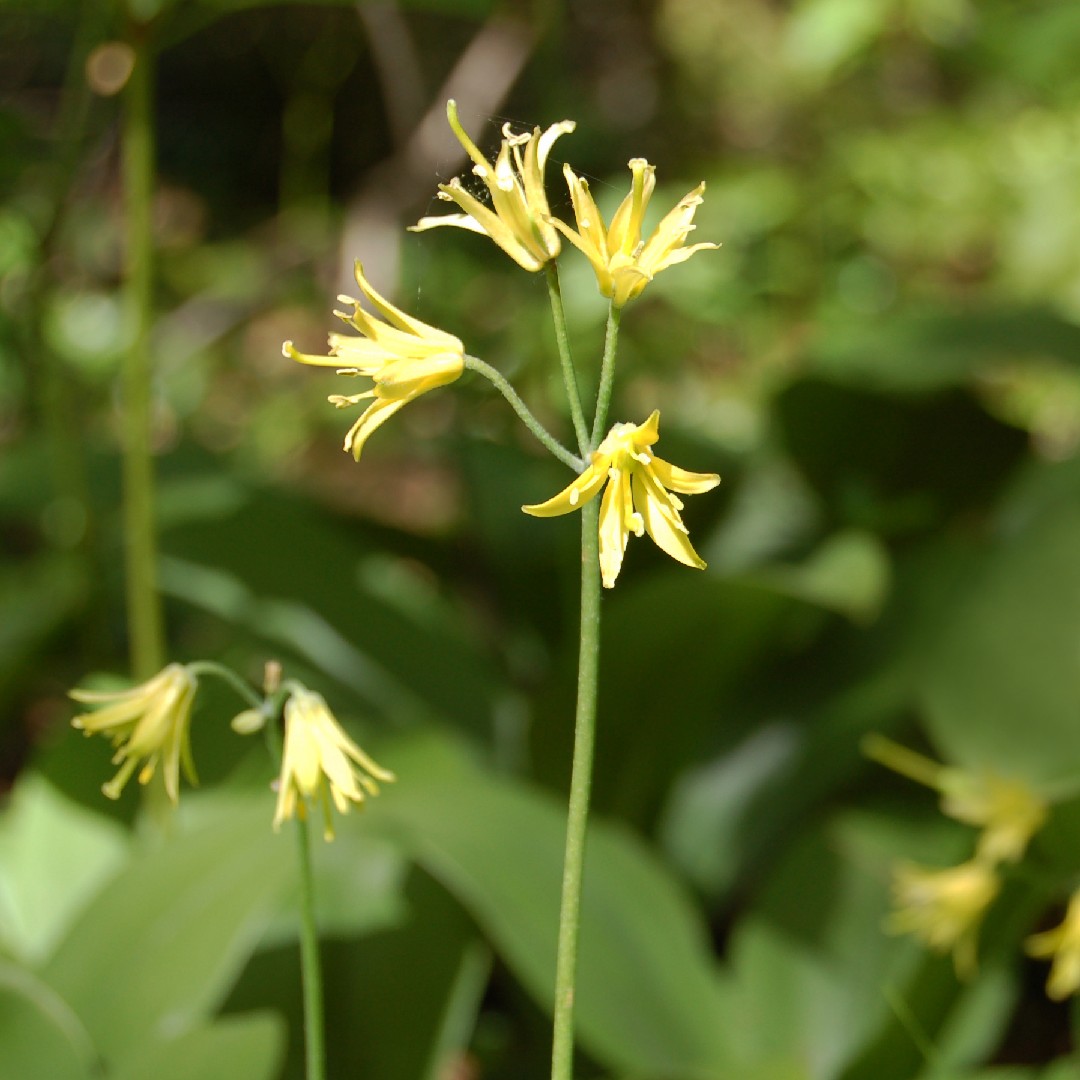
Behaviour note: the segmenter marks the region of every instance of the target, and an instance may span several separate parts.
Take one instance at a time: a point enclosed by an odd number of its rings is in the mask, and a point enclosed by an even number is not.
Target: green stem
[[[590,446],[595,449],[604,437],[614,378],[618,334],[621,315],[621,309],[612,302],[609,307],[605,336],[605,343]]]
[[[546,276],[563,378],[564,382],[580,454],[583,460],[587,459],[590,447],[587,428],[581,403],[580,394],[569,346],[557,264],[552,260],[546,264]]]
[[[205,674],[217,677],[229,685],[254,709],[261,710],[274,699],[266,699],[242,678],[229,668],[219,663],[213,661],[199,660],[186,665],[189,672],[193,675],[197,676]]]
[[[136,59],[126,92],[122,140],[122,166],[127,227],[126,246],[125,295],[132,336],[122,367],[123,405],[123,449],[124,537],[127,554],[126,581],[131,663],[136,678],[145,678],[162,667],[164,660],[163,631],[160,599],[156,586],[156,548],[152,446],[152,379],[150,340],[153,315],[153,255],[152,206],[154,175],[153,80],[153,52],[137,28],[131,37]]]
[[[581,472],[584,467],[584,462],[568,450],[551,435],[536,418],[505,377],[494,368],[478,358],[466,355],[464,359],[466,368],[475,371],[492,382],[537,439],[557,458],[576,472]]]
[[[315,891],[307,817],[298,814],[295,822],[300,890],[300,932],[301,974],[305,1040],[306,1080],[325,1080],[325,1023],[320,953],[315,907]],[[283,755],[283,738],[275,721],[266,725],[265,734],[268,749],[280,768]],[[263,704],[275,703],[275,716],[280,716],[281,708],[296,684],[289,682],[278,688],[266,698]]]
[[[599,500],[593,498],[582,508],[580,641],[575,736],[567,825],[556,968],[551,1080],[572,1080],[574,1028],[573,1020],[582,883],[596,722],[600,625],[601,580],[599,562]]]
[[[306,1061],[306,1080],[325,1080],[324,1012],[318,932],[315,915],[315,894],[307,819],[297,816],[296,827],[301,893],[300,938]]]

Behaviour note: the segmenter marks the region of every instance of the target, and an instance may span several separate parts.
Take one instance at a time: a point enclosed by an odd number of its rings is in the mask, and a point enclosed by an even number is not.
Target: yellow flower
[[[893,890],[896,909],[886,921],[887,932],[901,934],[909,932],[937,952],[952,951],[957,974],[962,977],[971,974],[975,967],[975,949],[978,930],[986,911],[1000,890],[1000,880],[990,865],[978,858],[955,867],[942,870],[927,869],[910,863],[902,863],[894,869]]]
[[[543,134],[537,126],[531,134],[514,135],[504,124],[502,146],[492,167],[460,125],[455,101],[447,102],[447,115],[454,133],[474,163],[473,172],[486,184],[492,203],[490,209],[468,192],[457,177],[439,187],[439,198],[456,203],[465,213],[422,218],[410,231],[422,231],[439,226],[455,226],[488,236],[524,269],[537,272],[560,253],[560,239],[549,219],[550,211],[544,187],[544,171],[547,158],[556,138],[575,129],[574,121],[565,121],[552,125]]]
[[[642,240],[643,219],[655,185],[655,168],[642,158],[634,158],[629,163],[633,178],[631,190],[614,214],[610,226],[606,227],[585,180],[578,177],[568,165],[563,168],[571,196],[577,225],[577,232],[558,220],[550,221],[591,261],[601,293],[619,307],[639,295],[656,274],[670,266],[683,262],[699,250],[719,248],[714,242],[684,246],[684,240],[694,228],[693,218],[705,188],[704,181],[691,191],[663,219],[647,241]]]
[[[328,400],[340,409],[372,398],[372,402],[346,435],[343,448],[359,460],[365,441],[383,423],[404,405],[428,391],[456,380],[464,371],[464,347],[459,339],[405,314],[385,300],[364,278],[361,263],[355,264],[355,277],[361,292],[386,321],[382,321],[364,310],[358,300],[343,296],[338,300],[354,305],[352,314],[335,311],[336,315],[361,333],[363,337],[329,334],[329,356],[301,354],[289,340],[283,344],[283,354],[303,363],[336,368],[339,374],[370,377],[375,384],[370,390],[353,395],[331,395]]]
[[[285,819],[295,816],[305,819],[309,802],[317,799],[323,810],[325,840],[332,840],[334,836],[330,799],[341,813],[346,813],[350,803],[362,804],[367,795],[376,795],[379,789],[376,781],[393,782],[395,775],[379,766],[348,737],[335,719],[321,695],[298,687],[292,693],[285,705],[284,716],[285,729],[281,773],[277,784],[278,796],[273,826],[277,830]]]
[[[1045,822],[1048,811],[1046,802],[1021,781],[1003,777],[990,770],[973,772],[942,765],[878,735],[865,739],[864,749],[869,756],[897,772],[940,792],[942,812],[960,822],[982,829],[977,848],[979,857],[991,863],[1020,860],[1031,838]]]
[[[192,783],[197,783],[190,751],[189,722],[198,681],[185,666],[173,663],[144,684],[119,692],[96,692],[78,689],[70,691],[70,696],[78,702],[103,705],[98,710],[75,717],[71,723],[88,735],[98,733],[111,739],[117,750],[112,760],[121,767],[114,778],[101,787],[105,795],[116,800],[139,762],[144,761],[137,778],[142,785],[149,782],[160,759],[166,792],[174,804],[178,803],[180,767]]]
[[[1026,951],[1035,958],[1052,960],[1051,972],[1047,984],[1047,996],[1059,1001],[1080,990],[1080,891],[1071,897],[1063,922],[1057,928],[1030,936],[1026,943]]]
[[[612,588],[620,570],[630,531],[639,537],[646,531],[660,548],[682,564],[702,569],[706,565],[691,545],[680,514],[683,504],[671,491],[687,494],[704,493],[719,484],[719,475],[688,472],[652,455],[650,448],[658,439],[658,409],[642,424],[622,423],[614,425],[597,450],[592,453],[590,464],[568,487],[545,503],[523,506],[523,512],[540,517],[560,516],[579,508],[597,495],[606,484],[599,516],[599,559],[604,587]]]

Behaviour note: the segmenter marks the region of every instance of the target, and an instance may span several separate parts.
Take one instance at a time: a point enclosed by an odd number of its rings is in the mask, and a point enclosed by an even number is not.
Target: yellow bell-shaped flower
[[[365,442],[372,433],[403,406],[422,394],[456,380],[464,371],[464,346],[459,339],[405,314],[382,297],[365,279],[362,266],[358,261],[355,265],[355,277],[362,294],[384,319],[377,318],[363,309],[359,301],[343,295],[337,299],[353,305],[352,313],[334,312],[339,317],[363,336],[329,334],[330,351],[328,356],[299,353],[290,340],[283,344],[283,354],[304,364],[336,368],[339,375],[371,377],[374,384],[371,389],[354,395],[331,395],[328,400],[340,409],[371,399],[370,405],[347,433],[343,448],[359,460]]]
[[[316,802],[321,806],[324,818],[324,838],[329,841],[334,837],[331,801],[340,813],[346,813],[351,804],[362,804],[367,796],[378,794],[379,788],[376,781],[391,782],[395,780],[394,774],[378,765],[352,741],[340,726],[321,695],[297,686],[287,700],[284,711],[284,738],[281,771],[277,784],[278,795],[273,825],[276,831],[284,820],[296,816],[305,819],[310,804]]]
[[[176,805],[179,795],[179,776],[181,768],[192,783],[197,782],[190,750],[189,723],[198,681],[186,666],[174,663],[169,665],[148,681],[125,691],[99,692],[75,689],[69,695],[78,702],[103,706],[74,718],[71,724],[88,734],[101,734],[111,739],[116,749],[112,762],[120,766],[116,775],[101,788],[106,796],[115,800],[140,762],[139,783],[147,784],[161,761],[165,789],[170,800]]]
[[[614,425],[592,456],[588,467],[564,490],[545,503],[522,506],[523,512],[540,517],[559,516],[576,510],[600,493],[606,486],[599,514],[599,559],[604,587],[613,587],[619,573],[630,533],[640,536],[647,532],[657,545],[671,557],[688,566],[702,568],[706,565],[692,546],[680,513],[683,503],[672,493],[697,494],[713,489],[720,481],[718,474],[702,474],[685,471],[653,455],[650,448],[658,441],[658,409],[642,424],[622,423]]]

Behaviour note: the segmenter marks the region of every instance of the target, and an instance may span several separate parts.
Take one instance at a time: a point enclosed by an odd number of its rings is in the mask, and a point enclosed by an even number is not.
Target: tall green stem
[[[572,1080],[574,1029],[573,1021],[583,872],[595,736],[600,635],[601,580],[599,562],[599,500],[593,499],[582,508],[580,641],[574,751],[568,812],[556,968],[552,1062],[551,1080]]]
[[[612,302],[609,309],[605,335],[605,343],[590,446],[595,449],[603,438],[612,393],[621,309]]]
[[[152,206],[154,171],[153,89],[153,52],[139,29],[131,36],[136,60],[126,91],[122,145],[122,166],[125,195],[126,241],[125,296],[131,331],[131,343],[122,366],[124,446],[123,450],[124,536],[127,557],[126,582],[131,664],[135,677],[144,679],[162,667],[164,660],[162,613],[156,585],[156,548],[152,446],[152,377],[150,342],[153,314],[153,259]]]
[[[587,428],[581,403],[580,394],[569,346],[558,269],[553,259],[546,264],[546,276],[562,372],[573,423],[580,453],[583,459],[587,459],[590,448]]]
[[[315,894],[307,819],[298,817],[296,821],[296,830],[301,891],[300,936],[306,1064],[306,1080],[325,1080],[325,1031],[321,963],[315,911]]]
[[[300,931],[301,973],[306,1061],[305,1080],[325,1080],[325,1022],[320,952],[315,906],[315,889],[307,818],[298,814],[294,824],[297,841],[297,861],[300,889]],[[265,733],[268,749],[280,768],[284,752],[282,735],[276,723],[267,723]],[[264,707],[271,702],[284,703],[290,692],[290,684],[286,683],[263,700]],[[226,668],[214,672],[220,675]]]

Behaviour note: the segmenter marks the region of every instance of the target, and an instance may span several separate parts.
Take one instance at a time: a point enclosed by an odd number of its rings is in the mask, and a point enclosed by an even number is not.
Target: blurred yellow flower
[[[394,774],[378,765],[349,738],[337,722],[321,695],[298,687],[287,700],[284,711],[285,728],[281,772],[277,785],[278,796],[273,826],[276,831],[284,820],[296,816],[305,819],[310,801],[318,801],[324,815],[324,838],[329,841],[334,838],[331,799],[340,813],[346,813],[350,803],[362,804],[367,795],[376,795],[379,789],[376,780],[391,782],[395,780]]]
[[[1000,890],[1001,882],[993,867],[977,858],[961,865],[943,870],[927,869],[911,863],[903,863],[894,868],[893,891],[896,910],[886,920],[886,931],[897,934],[911,934],[937,952],[952,951],[957,974],[963,977],[974,972],[977,933],[983,917]]]
[[[655,275],[668,267],[685,261],[698,251],[719,248],[714,242],[684,246],[685,239],[694,228],[693,218],[705,188],[704,181],[690,192],[665,216],[647,241],[642,239],[643,218],[655,186],[655,168],[642,158],[635,158],[628,163],[632,173],[632,189],[614,213],[610,226],[606,227],[585,180],[578,177],[567,164],[563,171],[571,194],[577,227],[576,231],[557,219],[550,220],[589,260],[595,272],[601,293],[619,307],[638,296]]]
[[[331,333],[329,337],[329,356],[299,353],[290,340],[283,344],[283,354],[302,363],[336,368],[339,375],[371,377],[375,385],[367,391],[353,395],[331,395],[328,400],[340,409],[371,399],[371,404],[347,433],[343,447],[358,460],[368,437],[402,406],[428,391],[456,380],[464,370],[464,347],[459,339],[403,313],[374,290],[364,277],[362,266],[358,261],[355,266],[356,281],[362,293],[386,321],[381,320],[365,311],[358,300],[341,295],[338,300],[354,305],[351,314],[335,311],[336,315],[361,333],[362,337]]]
[[[1029,937],[1026,943],[1026,951],[1035,958],[1052,960],[1051,972],[1047,984],[1047,995],[1053,999],[1060,1001],[1080,990],[1080,890],[1071,897],[1064,919],[1058,927]]]
[[[454,133],[474,163],[473,171],[486,185],[491,197],[490,209],[467,191],[457,177],[439,187],[439,198],[456,203],[465,213],[424,217],[410,231],[421,231],[440,226],[455,226],[488,236],[524,269],[536,272],[557,256],[561,247],[559,237],[549,220],[550,211],[544,187],[545,163],[556,138],[575,129],[574,121],[565,121],[552,125],[542,134],[538,126],[530,133],[515,135],[504,124],[502,145],[492,167],[464,130],[458,118],[456,103],[452,100],[447,102],[447,115]]]
[[[197,782],[190,751],[189,722],[198,681],[185,666],[173,663],[146,682],[121,692],[97,692],[77,689],[70,691],[70,697],[82,703],[102,705],[100,709],[74,717],[71,724],[88,734],[102,734],[109,738],[117,749],[112,761],[121,767],[113,779],[101,787],[105,795],[116,800],[139,762],[143,762],[137,778],[141,784],[148,784],[160,760],[165,789],[173,804],[178,803],[180,767],[192,783]]]
[[[604,587],[612,587],[620,571],[630,532],[640,537],[646,531],[660,548],[682,564],[702,569],[706,565],[691,545],[679,512],[684,504],[672,493],[697,494],[713,489],[720,481],[719,475],[688,472],[654,456],[649,449],[658,439],[658,409],[642,424],[622,423],[614,425],[597,450],[592,453],[590,464],[568,487],[545,503],[522,506],[523,512],[540,517],[560,516],[580,508],[606,487],[599,514],[599,559]]]
[[[954,819],[982,830],[977,847],[979,857],[990,862],[1019,861],[1031,838],[1045,822],[1048,811],[1046,802],[1022,781],[1003,777],[988,769],[972,772],[940,764],[877,734],[865,739],[864,748],[867,755],[897,772],[940,792],[942,812]]]

